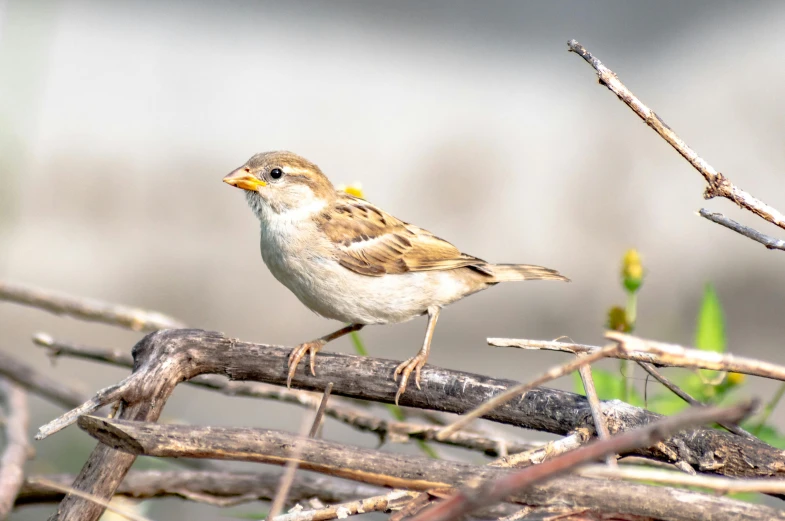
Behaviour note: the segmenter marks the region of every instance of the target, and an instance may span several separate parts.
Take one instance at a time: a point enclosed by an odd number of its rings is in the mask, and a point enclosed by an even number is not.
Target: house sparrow
[[[313,375],[315,355],[328,342],[368,325],[404,322],[427,313],[428,321],[424,342],[418,354],[395,368],[393,379],[401,378],[395,404],[415,371],[415,384],[420,388],[420,370],[426,363],[436,322],[444,306],[501,282],[531,280],[569,280],[554,270],[534,265],[493,264],[459,251],[455,246],[423,229],[400,220],[362,199],[337,190],[316,165],[291,152],[275,151],[255,155],[223,179],[227,184],[245,190],[247,201],[261,223],[261,252],[263,260],[276,279],[292,291],[302,303],[321,316],[350,324],[332,333],[295,347],[288,360],[288,387],[301,360],[310,353],[310,370]]]

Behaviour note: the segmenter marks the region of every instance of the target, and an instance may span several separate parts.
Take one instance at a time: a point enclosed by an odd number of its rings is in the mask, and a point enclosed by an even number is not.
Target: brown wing
[[[342,193],[331,212],[321,215],[320,227],[338,248],[338,262],[346,268],[364,275],[375,276],[420,271],[453,269],[472,265],[481,271],[486,263],[480,259],[461,253],[455,246],[425,230],[401,221],[361,199]]]

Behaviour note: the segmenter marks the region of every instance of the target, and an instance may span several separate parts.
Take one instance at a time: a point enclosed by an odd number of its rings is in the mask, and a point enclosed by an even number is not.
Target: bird
[[[260,248],[263,260],[274,277],[285,286],[307,307],[320,316],[340,321],[348,325],[329,334],[296,346],[288,358],[287,386],[290,387],[298,366],[306,355],[310,355],[310,372],[315,375],[315,355],[327,343],[369,325],[402,323],[423,315],[428,319],[422,347],[416,355],[397,366],[392,376],[396,383],[400,380],[395,399],[396,405],[406,389],[413,372],[415,385],[420,388],[420,373],[428,358],[435,327],[442,309],[449,304],[502,282],[537,280],[570,281],[556,270],[529,264],[494,264],[462,252],[451,243],[418,226],[402,221],[362,198],[337,190],[317,165],[287,150],[255,154],[244,164],[224,177],[223,182],[245,191],[246,200],[261,224]]]

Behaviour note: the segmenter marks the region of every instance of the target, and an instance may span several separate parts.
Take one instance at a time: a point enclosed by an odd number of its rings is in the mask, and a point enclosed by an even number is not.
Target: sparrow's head
[[[280,214],[293,210],[308,210],[319,211],[335,194],[335,190],[331,183],[316,165],[293,153],[284,151],[274,151],[254,155],[246,163],[223,178],[226,183],[246,191],[246,196],[251,207],[261,219],[270,212]]]

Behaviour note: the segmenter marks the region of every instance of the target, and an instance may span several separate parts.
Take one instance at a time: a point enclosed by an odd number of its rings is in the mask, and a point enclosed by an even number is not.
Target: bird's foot
[[[296,371],[297,367],[307,353],[310,355],[310,368],[311,372],[315,377],[315,368],[314,366],[316,353],[323,347],[324,343],[322,340],[316,340],[314,341],[308,342],[295,346],[289,356],[288,365],[287,388],[290,388],[292,380]]]
[[[427,360],[427,354],[420,352],[416,356],[411,358],[397,366],[394,372],[393,378],[397,383],[399,374],[401,378],[398,390],[395,397],[395,404],[398,405],[399,398],[405,391],[412,372],[415,372],[415,383],[418,389],[420,389],[420,375],[421,369],[425,364]]]

